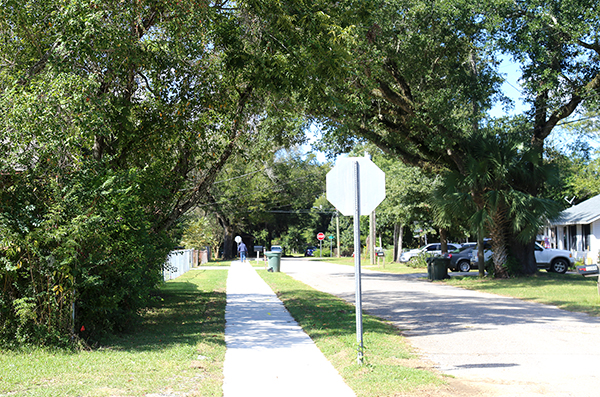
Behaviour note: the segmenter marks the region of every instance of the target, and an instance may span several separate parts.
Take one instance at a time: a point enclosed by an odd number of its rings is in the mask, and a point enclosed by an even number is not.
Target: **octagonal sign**
[[[335,167],[326,175],[326,186],[327,198],[344,216],[351,216],[355,214],[355,164],[358,163],[358,183],[359,191],[360,213],[365,215],[371,213],[385,198],[385,173],[367,157],[349,157],[338,159]]]

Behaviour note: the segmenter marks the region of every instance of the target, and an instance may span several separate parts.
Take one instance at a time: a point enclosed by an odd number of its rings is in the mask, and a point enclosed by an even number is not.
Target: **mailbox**
[[[598,276],[600,275],[598,265],[593,264],[595,265],[591,265],[577,266],[577,272],[582,275],[586,277]]]
[[[254,250],[252,251],[257,252],[263,252],[263,246],[254,246]]]

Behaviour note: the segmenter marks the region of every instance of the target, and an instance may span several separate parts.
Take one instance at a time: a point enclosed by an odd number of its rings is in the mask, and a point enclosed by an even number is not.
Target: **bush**
[[[411,258],[409,262],[407,262],[407,266],[414,268],[427,268],[427,258],[433,256],[429,254],[421,254]]]
[[[151,173],[130,170],[119,173],[90,168],[48,179],[28,174],[21,175],[19,182],[1,193],[0,202],[4,204],[0,213],[0,289],[0,343],[16,345],[30,343],[46,345],[64,345],[79,337],[89,340],[96,340],[105,333],[124,330],[138,310],[149,303],[154,289],[161,280],[161,272],[166,256],[175,243],[175,235],[153,232],[152,215],[146,209],[151,208],[146,201],[148,190],[157,189],[159,181],[154,179]]]

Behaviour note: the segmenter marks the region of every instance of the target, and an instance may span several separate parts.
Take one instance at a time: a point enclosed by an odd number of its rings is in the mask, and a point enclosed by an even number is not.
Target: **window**
[[[589,224],[584,224],[583,226],[582,224],[583,244],[584,244],[583,249],[585,251],[589,251],[590,249],[590,242],[591,236],[590,238],[591,230],[591,225]]]
[[[570,249],[576,250],[576,251],[580,249],[578,249],[577,240],[577,226],[575,225],[571,225],[573,226],[569,226],[569,232],[571,244],[570,245]]]

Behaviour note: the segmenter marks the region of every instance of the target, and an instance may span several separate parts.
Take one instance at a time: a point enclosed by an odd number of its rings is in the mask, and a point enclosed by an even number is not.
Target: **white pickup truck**
[[[544,248],[536,242],[534,253],[538,269],[544,269],[548,271],[563,274],[567,271],[569,267],[574,265],[575,259],[570,251],[564,250]],[[477,264],[478,260],[477,255],[477,250],[474,249],[470,260],[472,267],[477,268]],[[486,261],[492,257],[492,250],[486,249],[484,252],[484,260]]]

